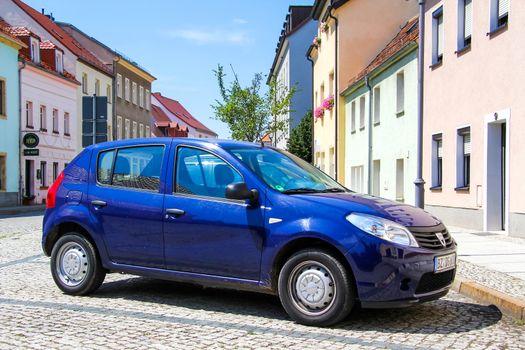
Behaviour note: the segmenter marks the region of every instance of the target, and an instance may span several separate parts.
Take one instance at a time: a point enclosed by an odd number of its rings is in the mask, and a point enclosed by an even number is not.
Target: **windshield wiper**
[[[322,191],[323,192],[329,192],[333,193],[346,192],[346,191],[340,188],[328,188]]]
[[[289,189],[282,192],[284,194],[292,194],[309,193],[322,193],[323,191],[310,188],[295,188],[293,189]]]

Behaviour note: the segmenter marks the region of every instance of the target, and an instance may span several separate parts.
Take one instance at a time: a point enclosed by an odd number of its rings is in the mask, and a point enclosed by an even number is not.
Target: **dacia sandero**
[[[67,294],[84,295],[94,292],[102,283],[107,273],[117,272],[223,288],[230,288],[276,294],[291,319],[306,325],[327,326],[343,320],[357,304],[364,308],[400,307],[437,299],[446,295],[454,279],[456,264],[456,243],[440,220],[421,209],[405,204],[348,190],[319,169],[286,151],[258,144],[230,141],[178,138],[149,138],[100,143],[86,148],[68,165],[49,189],[46,200],[42,242],[43,250],[51,259],[51,274],[58,287]]]

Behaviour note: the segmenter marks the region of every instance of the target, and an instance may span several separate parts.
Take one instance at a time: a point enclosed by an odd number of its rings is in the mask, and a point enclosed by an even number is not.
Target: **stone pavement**
[[[152,348],[156,349],[181,348],[216,349],[220,348],[257,349],[344,349],[372,349],[525,349],[525,326],[502,314],[496,308],[483,305],[453,292],[443,299],[405,309],[377,310],[358,310],[339,326],[325,329],[302,326],[290,321],[276,297],[249,293],[210,289],[120,274],[110,274],[98,293],[85,297],[73,297],[62,294],[54,284],[49,271],[49,258],[42,255],[40,244],[41,216],[0,219],[0,349],[37,348],[121,349],[126,348]]]

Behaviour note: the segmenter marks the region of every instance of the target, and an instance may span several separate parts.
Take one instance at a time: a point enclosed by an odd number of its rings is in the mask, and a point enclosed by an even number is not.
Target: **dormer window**
[[[63,74],[64,70],[63,65],[63,54],[61,51],[55,50],[55,63],[56,71],[61,74]]]
[[[38,39],[31,37],[30,42],[30,50],[31,60],[36,63],[40,63],[40,44]]]

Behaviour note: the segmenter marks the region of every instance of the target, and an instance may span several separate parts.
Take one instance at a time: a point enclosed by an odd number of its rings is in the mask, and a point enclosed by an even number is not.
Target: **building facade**
[[[113,101],[113,133],[112,137],[115,139],[122,139],[151,136],[151,88],[152,82],[156,79],[152,75],[134,61],[111,49],[104,44],[80,30],[71,24],[62,22],[57,22],[58,25],[107,66],[110,67],[114,74],[113,85],[113,92],[110,85],[106,86],[108,95]]]
[[[427,1],[426,10],[425,56],[424,143],[423,148],[426,209],[442,218],[445,223],[485,231],[496,231],[516,236],[525,236],[525,200],[522,195],[525,191],[525,184],[520,180],[525,162],[525,139],[521,136],[525,126],[525,104],[520,87],[525,75],[521,58],[525,56],[525,47],[519,44],[525,31],[525,2],[516,0],[485,0],[481,1],[463,0]]]
[[[19,192],[20,166],[19,162],[20,142],[20,126],[19,109],[20,105],[19,86],[19,76],[18,53],[20,49],[28,47],[24,43],[11,34],[2,20],[0,20],[0,119],[0,207],[5,206],[13,206],[19,204]]]
[[[300,122],[305,115],[312,107],[312,66],[305,58],[305,53],[308,49],[317,31],[317,25],[310,15],[312,6],[290,6],[281,33],[276,50],[276,54],[268,77],[267,83],[274,79],[278,85],[278,87],[284,91],[289,91],[294,87],[297,89],[291,100],[290,107],[290,111],[284,115],[274,116],[275,121],[284,122],[285,126],[284,130],[276,132],[272,135],[272,144],[277,147],[282,149],[286,149],[290,133]]]
[[[177,101],[164,96],[159,92],[152,93],[152,106],[156,106],[163,113],[173,122],[177,125],[179,129],[184,129],[187,133],[187,137],[194,138],[217,138],[217,134],[206,126],[193,116]]]
[[[416,177],[417,121],[417,75],[418,19],[414,18],[406,24],[398,34],[363,71],[358,74],[341,94],[345,99],[345,155],[345,182],[350,189],[356,191],[411,204],[415,202],[415,190],[413,182]]]

